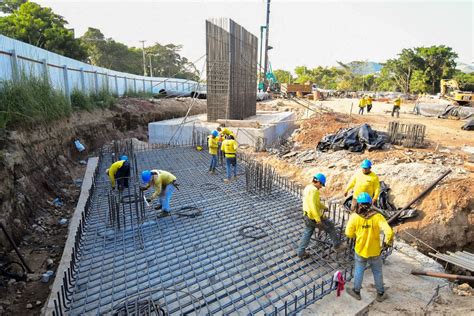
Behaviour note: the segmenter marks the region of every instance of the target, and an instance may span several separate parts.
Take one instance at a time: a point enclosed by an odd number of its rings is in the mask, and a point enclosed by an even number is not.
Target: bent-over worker
[[[366,265],[369,264],[372,271],[377,292],[376,301],[382,302],[386,297],[383,281],[380,233],[381,229],[384,234],[384,244],[391,245],[393,237],[393,231],[383,216],[371,208],[372,200],[370,196],[367,192],[362,192],[357,196],[358,206],[356,212],[350,215],[345,231],[347,238],[355,238],[355,248],[354,287],[347,290],[348,294],[358,300],[362,300],[360,292]]]
[[[154,208],[158,210],[162,209],[162,212],[157,217],[165,217],[170,215],[170,201],[174,191],[178,188],[178,184],[176,182],[176,176],[175,176],[169,172],[162,170],[144,170],[141,175],[142,180],[145,186],[140,189],[144,191],[148,189],[152,186],[154,187],[154,192],[151,197],[147,199],[147,202],[151,202],[157,197],[159,197],[159,204]]]
[[[113,163],[106,171],[106,173],[109,177],[111,183],[112,189],[115,189],[117,183],[118,190],[122,192],[124,188],[129,188],[128,181],[130,174],[130,167],[127,155],[122,155],[119,160]]]

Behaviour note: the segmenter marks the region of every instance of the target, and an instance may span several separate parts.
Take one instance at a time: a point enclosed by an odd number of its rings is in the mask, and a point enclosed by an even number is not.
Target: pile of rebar
[[[424,146],[426,126],[421,124],[403,124],[397,121],[389,122],[388,130],[389,142],[393,144],[400,145],[411,148],[420,147]]]

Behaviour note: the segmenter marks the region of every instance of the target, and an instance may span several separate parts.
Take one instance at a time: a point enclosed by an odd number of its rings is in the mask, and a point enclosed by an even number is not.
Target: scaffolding
[[[294,314],[334,290],[333,274],[339,269],[348,280],[352,278],[353,259],[351,247],[338,254],[333,251],[329,237],[323,232],[316,233],[308,250],[312,255],[311,259],[301,260],[294,254],[303,230],[300,187],[267,167],[256,164],[248,156],[241,156],[238,165],[238,178],[227,184],[222,183],[225,172],[220,166],[216,175],[208,173],[210,158],[206,152],[196,150],[192,147],[137,146],[114,144],[103,149],[85,210],[77,234],[70,267],[64,275],[61,289],[55,296],[55,315],[111,314],[116,315],[140,315],[267,314],[271,315]],[[139,173],[145,169],[163,169],[175,174],[180,185],[172,200],[172,217],[158,218],[153,206],[144,202],[151,192],[142,193],[139,189]],[[112,192],[105,171],[114,160],[120,149],[125,150],[132,168],[129,188],[122,193]],[[343,228],[349,216],[338,204],[330,204],[327,216],[335,223],[339,236],[344,239]]]

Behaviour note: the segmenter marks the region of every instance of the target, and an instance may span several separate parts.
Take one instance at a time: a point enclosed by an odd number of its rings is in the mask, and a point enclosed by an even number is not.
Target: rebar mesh
[[[389,122],[388,130],[389,140],[390,143],[395,144],[402,145],[406,147],[422,147],[424,144],[426,126],[421,124],[403,124],[397,121]]]
[[[272,315],[294,313],[334,290],[332,278],[335,271],[340,269],[348,280],[352,275],[352,253],[350,249],[336,256],[325,232],[319,232],[308,250],[314,256],[310,260],[301,260],[295,256],[295,249],[304,228],[302,219],[300,187],[283,177],[274,177],[271,189],[262,194],[247,191],[246,177],[241,176],[227,185],[222,182],[226,172],[219,166],[217,175],[207,173],[210,156],[191,147],[144,147],[134,148],[130,154],[132,170],[129,189],[120,194],[110,192],[110,185],[104,171],[113,162],[114,150],[103,150],[88,204],[73,255],[76,259],[65,277],[62,291],[58,294],[56,315],[67,311],[69,315],[90,314],[120,314],[124,311],[131,315],[158,315],[162,311],[172,315],[233,314],[250,314],[263,313]],[[152,205],[146,205],[138,188],[137,170],[156,168],[170,171],[177,176],[180,188],[172,198],[172,216],[159,219]],[[342,229],[349,216],[339,205],[330,204],[328,217],[335,222],[339,236],[343,237]],[[111,204],[119,208],[120,226],[111,217]],[[245,165],[252,163],[248,157],[239,161],[239,174],[243,174]]]

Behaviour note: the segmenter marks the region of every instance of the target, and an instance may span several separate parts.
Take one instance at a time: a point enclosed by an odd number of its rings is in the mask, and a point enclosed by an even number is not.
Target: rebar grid
[[[111,314],[150,315],[162,310],[169,314],[253,314],[258,313],[273,314],[294,313],[333,290],[332,276],[336,270],[341,270],[349,280],[352,276],[351,249],[336,257],[325,233],[318,233],[310,250],[314,259],[302,261],[295,256],[295,249],[303,230],[300,193],[299,187],[279,176],[265,195],[247,192],[246,177],[241,176],[229,184],[222,183],[225,171],[219,168],[216,176],[208,173],[209,155],[189,147],[170,147],[129,152],[132,170],[129,190],[119,195],[119,216],[126,216],[120,225],[110,225],[112,215],[108,195],[113,196],[105,172],[115,157],[115,150],[102,153],[90,201],[90,210],[82,228],[72,280],[65,285],[67,297],[62,302],[70,315],[113,313]],[[163,169],[175,174],[181,186],[172,199],[172,216],[158,219],[152,206],[138,206],[141,198],[138,192],[138,172],[145,169]],[[340,236],[348,215],[338,206],[332,203],[328,216],[337,223]],[[199,216],[190,217],[181,210],[188,208],[199,209]],[[243,161],[239,162],[239,175],[244,171]]]
[[[388,128],[389,142],[395,144],[402,145],[406,147],[420,147],[424,146],[424,142],[425,136],[426,126],[421,124],[403,124],[397,121],[389,122]]]

